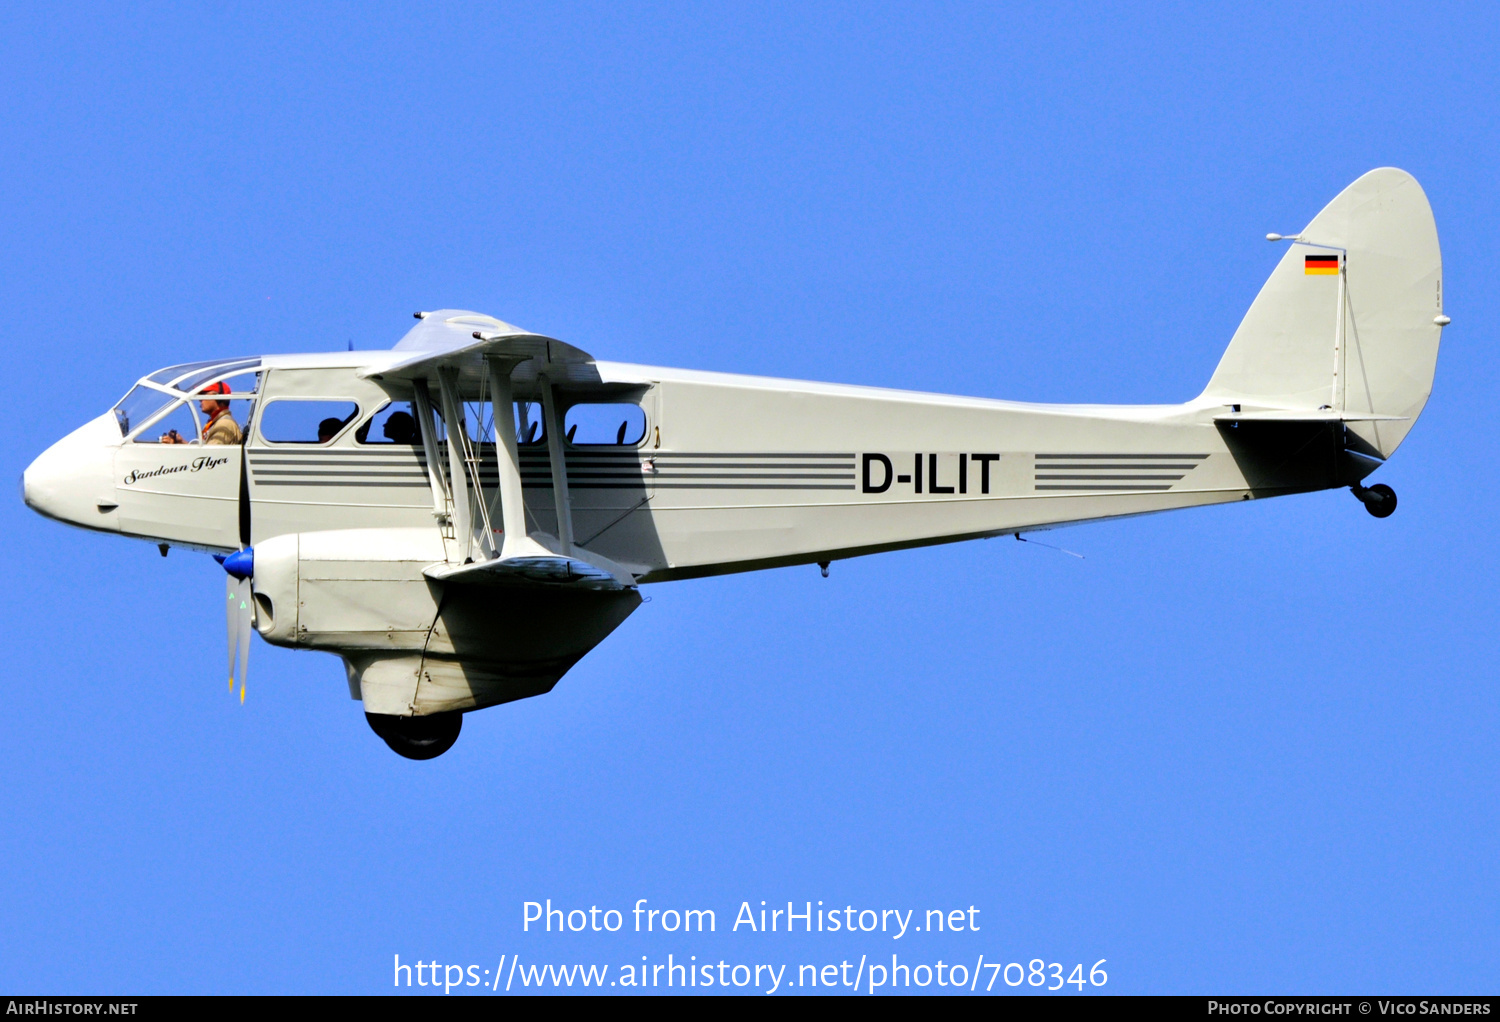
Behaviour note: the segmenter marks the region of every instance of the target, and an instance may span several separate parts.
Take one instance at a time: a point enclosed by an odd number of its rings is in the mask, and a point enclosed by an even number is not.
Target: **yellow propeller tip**
[[[243,683],[240,690],[240,702],[242,706],[245,699],[245,689]]]

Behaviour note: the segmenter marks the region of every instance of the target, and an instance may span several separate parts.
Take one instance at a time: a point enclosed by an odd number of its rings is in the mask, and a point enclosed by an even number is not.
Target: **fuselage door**
[[[242,448],[240,427],[251,417],[258,377],[252,370],[209,383],[225,369],[254,366],[243,362],[185,368],[193,371],[170,386],[163,384],[151,392],[163,396],[152,402],[140,402],[142,426],[132,428],[127,440],[117,448],[114,459],[114,491],[121,532],[146,538],[232,550],[241,545]]]
[[[121,532],[153,539],[234,550],[239,544],[240,490],[243,452],[239,445],[210,445],[199,442],[163,443],[154,441],[125,443],[118,448],[115,458],[115,489]]]

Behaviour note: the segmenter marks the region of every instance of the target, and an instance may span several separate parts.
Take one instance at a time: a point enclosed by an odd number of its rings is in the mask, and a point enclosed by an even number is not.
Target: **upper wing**
[[[485,315],[462,310],[442,310],[418,314],[420,321],[393,349],[412,354],[391,366],[365,369],[360,375],[385,379],[410,380],[429,379],[438,367],[456,372],[461,387],[467,382],[477,387],[485,372],[485,356],[501,355],[526,358],[513,372],[513,383],[520,386],[533,382],[537,374],[544,371],[557,384],[598,382],[593,356],[565,342],[530,332]]]

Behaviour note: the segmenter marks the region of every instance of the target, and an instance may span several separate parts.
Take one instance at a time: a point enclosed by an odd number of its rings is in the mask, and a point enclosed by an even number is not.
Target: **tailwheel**
[[[1351,492],[1361,501],[1372,516],[1379,518],[1389,517],[1395,510],[1397,505],[1397,496],[1392,488],[1381,482],[1367,488],[1357,484],[1351,487]]]
[[[393,751],[406,758],[416,760],[432,759],[446,752],[457,741],[462,725],[462,712],[451,712],[422,716],[405,716],[367,713],[366,718],[371,728]]]

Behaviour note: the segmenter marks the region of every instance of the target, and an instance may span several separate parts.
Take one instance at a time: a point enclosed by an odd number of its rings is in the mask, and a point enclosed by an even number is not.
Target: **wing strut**
[[[500,559],[546,556],[551,554],[530,538],[526,530],[523,490],[513,418],[514,400],[511,379],[512,370],[522,359],[493,356],[488,358],[491,398],[494,415],[499,491],[501,506],[503,537]]]
[[[455,396],[449,370],[440,367],[438,374],[442,410],[446,426],[449,469],[452,490],[453,520],[454,534],[459,544],[461,562],[468,562],[472,557],[473,532],[471,522],[466,470],[463,461],[464,418]]]
[[[429,393],[425,379],[413,380],[414,401],[417,413],[429,481],[433,498],[433,515],[440,521],[447,517],[447,496],[446,485],[438,458],[438,448]]]
[[[551,380],[541,375],[538,381],[540,386],[546,420],[545,429],[548,446],[558,526],[558,539],[564,556],[573,556],[573,539],[569,487],[563,443],[563,421],[558,414]]]

